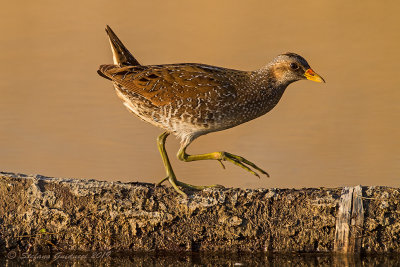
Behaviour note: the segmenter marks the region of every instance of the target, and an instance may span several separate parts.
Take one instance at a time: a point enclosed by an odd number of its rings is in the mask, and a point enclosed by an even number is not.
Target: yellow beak
[[[325,84],[325,80],[320,76],[316,73],[310,68],[311,69],[307,69],[304,75],[307,79],[312,81],[319,82],[324,82]]]

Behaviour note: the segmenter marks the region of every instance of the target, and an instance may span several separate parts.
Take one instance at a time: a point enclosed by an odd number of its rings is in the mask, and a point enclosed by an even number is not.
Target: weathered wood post
[[[336,227],[334,249],[335,252],[346,253],[357,253],[361,252],[362,242],[362,237],[364,217],[364,212],[362,198],[362,188],[360,185],[355,187],[347,187],[343,188],[339,203],[339,208],[336,221]]]
[[[227,252],[330,252],[347,253],[370,252],[400,252],[400,192],[399,188],[381,187],[310,188],[302,189],[235,189],[231,188],[209,189],[199,192],[188,192],[190,198],[184,199],[169,187],[155,187],[154,184],[110,182],[91,180],[65,179],[9,173],[0,173],[0,253],[34,251],[81,251],[85,252],[102,251],[183,251],[208,252],[212,251]]]

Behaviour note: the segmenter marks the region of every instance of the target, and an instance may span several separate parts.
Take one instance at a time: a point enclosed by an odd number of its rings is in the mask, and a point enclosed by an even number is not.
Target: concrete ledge
[[[184,199],[169,187],[155,187],[154,184],[109,182],[89,180],[51,178],[38,175],[33,176],[0,172],[0,253],[12,251],[81,251],[85,252],[98,251],[111,251],[115,252],[128,251],[147,251],[255,252],[400,252],[400,192],[399,188],[379,187],[359,187],[357,201],[352,194],[349,198],[350,206],[346,200],[350,188],[269,189],[208,189],[201,192],[189,192],[189,199]],[[342,214],[350,211],[350,215]]]

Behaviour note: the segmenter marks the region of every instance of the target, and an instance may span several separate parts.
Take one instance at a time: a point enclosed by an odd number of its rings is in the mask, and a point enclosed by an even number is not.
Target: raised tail
[[[113,55],[114,64],[117,64],[121,66],[133,66],[140,65],[140,64],[128,50],[123,44],[117,36],[108,25],[107,25],[105,30],[108,35]]]

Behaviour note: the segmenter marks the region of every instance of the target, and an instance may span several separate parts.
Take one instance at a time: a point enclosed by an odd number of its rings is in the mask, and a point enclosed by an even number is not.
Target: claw
[[[223,169],[226,169],[225,165],[223,164],[222,160],[218,160],[218,161],[221,165]]]

